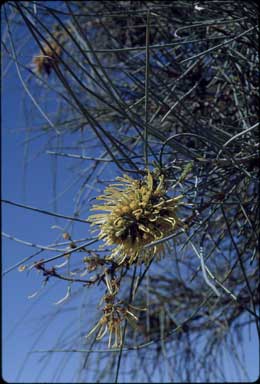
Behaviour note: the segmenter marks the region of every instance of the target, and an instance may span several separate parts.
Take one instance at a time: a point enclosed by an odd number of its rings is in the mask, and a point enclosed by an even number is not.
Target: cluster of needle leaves
[[[78,335],[78,330],[61,339],[61,350],[72,351],[82,356],[77,380],[112,381],[139,381],[150,382],[155,374],[162,382],[173,381],[225,380],[225,356],[229,353],[237,370],[246,378],[240,347],[246,330],[253,328],[259,333],[259,124],[258,96],[259,68],[257,6],[256,1],[178,1],[127,1],[35,2],[9,2],[4,7],[2,16],[5,26],[2,43],[4,56],[3,74],[8,73],[10,61],[14,61],[30,110],[27,145],[33,146],[33,139],[44,133],[48,139],[44,152],[58,161],[71,160],[74,181],[65,188],[75,187],[77,191],[71,207],[72,214],[62,232],[66,242],[37,247],[45,254],[56,249],[59,253],[53,257],[43,257],[30,265],[23,262],[19,270],[36,269],[44,276],[44,283],[56,279],[68,284],[67,294],[58,304],[69,303],[90,292],[81,307],[81,315],[87,319],[80,331],[82,339]],[[123,265],[111,258],[111,249],[95,247],[100,238],[92,237],[87,218],[94,199],[120,176],[127,175],[138,183],[147,175],[147,169],[159,169],[167,186],[167,194],[181,195],[188,208],[184,218],[184,225],[148,242],[141,243],[144,249],[165,247],[164,258],[151,257],[143,263],[134,262]],[[77,220],[85,221],[86,235],[85,239],[70,238]],[[33,119],[41,119],[40,127],[33,127]],[[104,334],[109,334],[109,351]],[[120,300],[114,302],[120,287]],[[55,259],[63,259],[61,264],[55,265]],[[20,241],[13,236],[6,235],[9,239]],[[93,310],[89,318],[89,305]],[[90,328],[89,338],[84,337]],[[129,256],[125,252],[123,262]]]

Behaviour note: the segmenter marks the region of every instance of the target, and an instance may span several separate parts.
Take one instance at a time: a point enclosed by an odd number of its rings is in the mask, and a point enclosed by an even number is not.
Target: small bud
[[[24,265],[20,265],[18,268],[18,271],[21,272],[25,271],[27,268],[28,267]]]
[[[65,240],[69,240],[70,238],[70,234],[66,232],[65,231],[62,235],[63,239]]]

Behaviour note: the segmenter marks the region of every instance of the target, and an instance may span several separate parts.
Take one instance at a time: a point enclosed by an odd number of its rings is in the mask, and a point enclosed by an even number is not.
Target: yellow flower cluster
[[[105,190],[105,194],[96,199],[105,201],[103,205],[94,205],[92,210],[103,211],[105,213],[98,213],[89,217],[92,225],[96,225],[100,228],[99,238],[104,240],[105,245],[114,246],[111,254],[108,258],[119,264],[125,263],[129,265],[135,262],[149,262],[154,255],[161,256],[165,251],[165,243],[161,243],[155,246],[145,249],[144,246],[154,241],[161,239],[174,231],[176,227],[182,225],[181,221],[177,216],[177,210],[183,195],[171,198],[166,195],[165,177],[156,170],[153,172],[148,171],[142,180],[136,180],[126,175],[117,178],[118,182],[109,186]]]

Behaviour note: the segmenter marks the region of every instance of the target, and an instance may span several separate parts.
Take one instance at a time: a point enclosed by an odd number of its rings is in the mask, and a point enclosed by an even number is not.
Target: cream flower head
[[[147,173],[142,180],[136,180],[126,175],[117,178],[118,182],[109,186],[105,190],[105,194],[98,197],[97,200],[104,200],[104,205],[94,205],[92,210],[99,211],[104,211],[104,213],[98,213],[89,217],[92,225],[96,225],[100,228],[99,238],[104,240],[106,246],[114,246],[111,254],[108,258],[119,264],[126,263],[130,265],[135,262],[149,262],[156,253],[160,257],[165,251],[165,242],[144,250],[144,246],[154,241],[161,239],[174,231],[177,226],[183,226],[182,222],[177,216],[177,210],[183,195],[171,198],[166,195],[166,188],[164,176],[157,170],[150,172],[148,169]]]

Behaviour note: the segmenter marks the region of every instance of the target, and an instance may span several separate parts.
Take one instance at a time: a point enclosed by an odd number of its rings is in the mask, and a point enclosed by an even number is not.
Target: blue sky
[[[53,210],[53,175],[51,169],[53,165],[53,158],[46,154],[43,149],[46,142],[46,136],[36,140],[29,150],[29,161],[25,175],[24,171],[25,161],[24,146],[23,142],[26,138],[26,123],[21,100],[24,93],[13,65],[6,78],[3,79],[2,118],[2,198],[26,204],[45,209]],[[25,357],[37,337],[39,321],[47,312],[54,307],[53,303],[65,295],[66,291],[66,284],[57,284],[51,295],[47,292],[44,298],[40,295],[31,300],[27,297],[39,289],[41,282],[40,276],[33,271],[29,273],[19,273],[16,269],[3,277],[3,377],[8,382],[15,382],[20,371],[20,382],[34,382],[39,367],[38,356]],[[64,225],[64,221],[23,209],[3,204],[2,209],[2,231],[33,243],[46,245],[54,242],[60,233],[60,231],[50,228],[54,225]],[[38,250],[22,245],[4,238],[2,244],[2,267],[3,271]],[[61,327],[60,322],[54,322],[49,331],[40,338],[40,345],[44,348],[50,348]],[[69,190],[64,199],[59,199],[58,210],[64,214],[72,214],[72,208],[68,202],[73,197],[73,190]],[[64,167],[59,167],[58,187],[62,191],[72,174]],[[42,373],[41,379],[50,381],[55,367],[55,360],[51,359],[46,371]],[[78,232],[84,237],[86,232],[86,225],[78,223],[76,227]],[[69,363],[63,373],[70,378],[71,367]],[[69,321],[70,316],[66,315],[66,321],[62,320],[62,324]],[[37,158],[31,161],[38,152],[42,152]],[[72,359],[71,363],[74,368],[77,362]],[[27,359],[27,363],[21,371],[23,364]],[[32,126],[36,121],[31,121]],[[26,179],[26,189],[24,181]],[[65,199],[66,204],[62,204]]]
[[[41,322],[49,311],[56,308],[53,303],[63,297],[66,292],[66,283],[50,283],[49,287],[33,299],[27,297],[39,289],[41,280],[35,271],[20,273],[16,269],[4,276],[2,284],[3,314],[3,377],[8,382],[31,382],[35,382],[36,378],[42,382],[52,382],[54,373],[60,365],[61,356],[54,353],[44,366],[39,359],[39,354],[27,355],[30,350],[37,347],[33,345],[38,336],[37,348],[48,349],[53,347],[55,338],[60,336],[65,328],[77,331],[79,327],[75,319],[79,318],[79,311],[66,312],[51,323],[47,318],[46,323],[50,325],[44,334],[41,328]],[[3,81],[2,114],[2,198],[53,211],[53,176],[52,169],[54,159],[44,151],[46,140],[45,136],[34,141],[27,149],[29,153],[29,161],[24,174],[25,152],[24,141],[27,136],[28,121],[32,129],[37,120],[27,115],[25,119],[22,103],[24,91],[16,73],[13,64]],[[2,230],[11,235],[38,244],[50,244],[59,236],[59,230],[50,228],[54,225],[64,225],[64,221],[9,205],[2,204]],[[2,267],[3,271],[37,250],[3,238],[2,247]],[[252,381],[256,380],[259,370],[259,348],[256,334],[253,328],[250,336],[247,330],[245,334],[245,368],[248,368],[249,376]],[[76,161],[62,158],[58,160],[57,190],[62,191],[73,177],[69,168]],[[73,209],[72,200],[77,189],[76,185],[65,193],[57,202],[57,211],[64,214],[73,215]],[[61,381],[68,381],[73,380],[75,371],[78,366],[78,354],[74,354],[64,363]],[[228,355],[226,361],[227,378],[231,381],[239,380],[236,370],[230,364]],[[86,236],[88,225],[77,223],[74,228],[78,238]],[[80,305],[81,296],[73,304]],[[90,325],[86,319],[86,333]],[[40,154],[35,158],[36,153]]]

